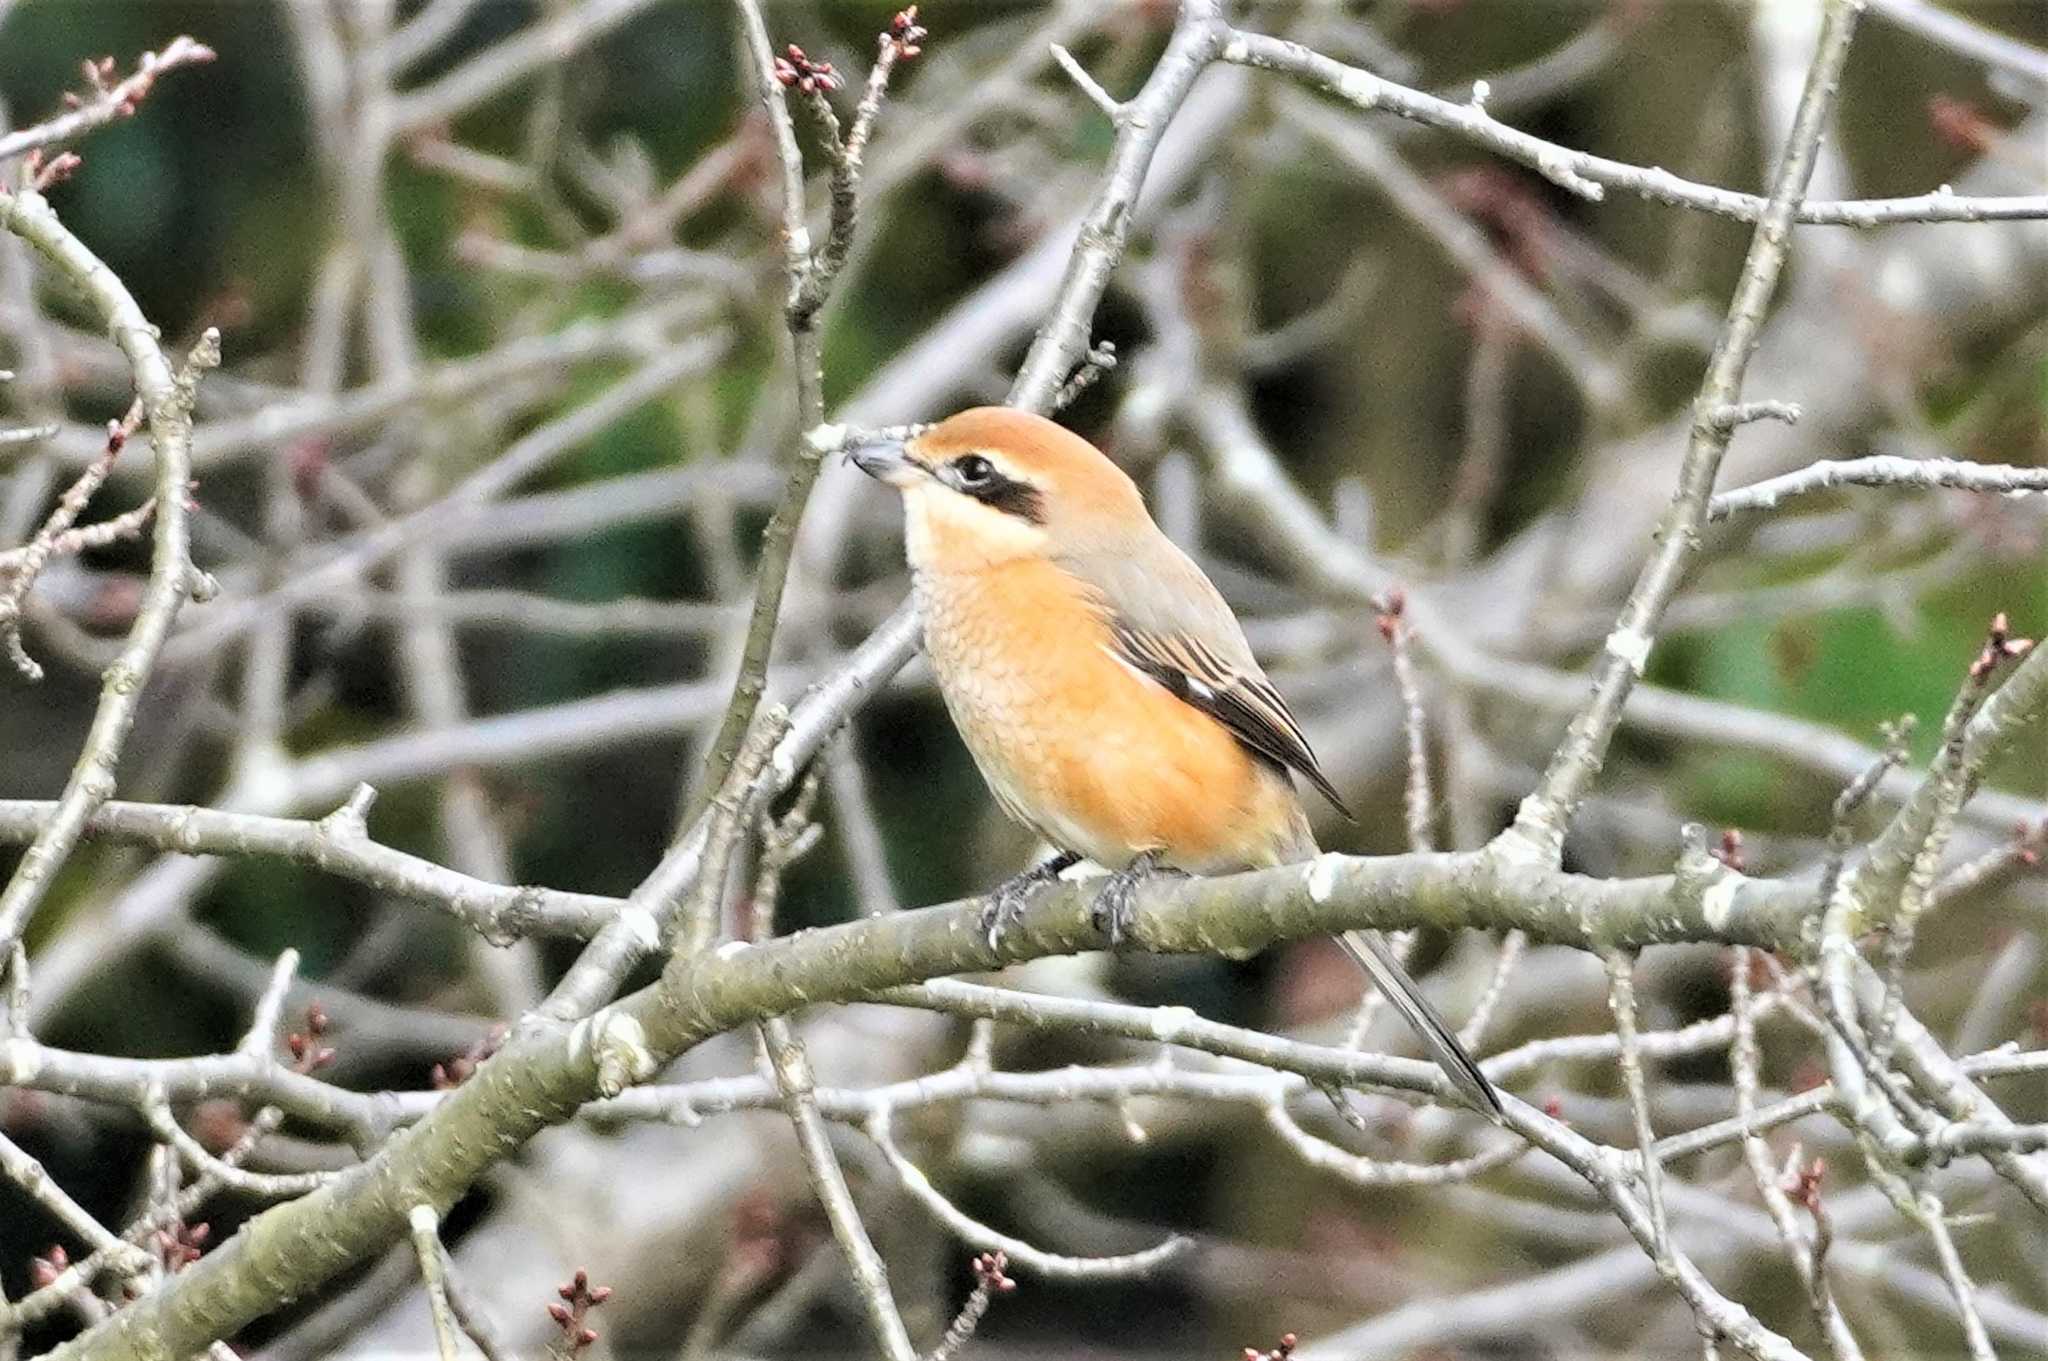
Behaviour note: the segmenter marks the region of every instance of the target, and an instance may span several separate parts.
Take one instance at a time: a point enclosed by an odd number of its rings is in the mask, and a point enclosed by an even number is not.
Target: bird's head
[[[913,565],[922,568],[968,568],[1110,544],[1118,537],[1152,525],[1136,486],[1127,475],[1086,440],[1043,417],[1010,408],[984,407],[964,411],[905,441],[881,441],[853,447],[848,456],[864,472],[898,489],[905,501],[907,547]]]

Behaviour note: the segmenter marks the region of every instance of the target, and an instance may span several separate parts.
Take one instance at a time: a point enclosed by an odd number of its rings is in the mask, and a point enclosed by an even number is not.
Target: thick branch
[[[606,1066],[628,1051],[644,1071],[708,1037],[800,1007],[874,997],[896,987],[1051,954],[1101,948],[1104,939],[1091,922],[1092,892],[1084,883],[1041,896],[994,950],[978,928],[979,903],[913,911],[673,960],[663,982],[570,1026],[533,1020],[464,1085],[448,1095],[408,1134],[306,1198],[276,1207],[159,1291],[122,1311],[123,1327],[100,1327],[53,1353],[53,1357],[146,1359],[190,1353],[264,1315],[280,1297],[309,1290],[405,1235],[413,1205],[447,1209],[481,1173],[547,1125],[562,1122],[603,1089]],[[1159,883],[1141,891],[1136,938],[1151,949],[1247,955],[1272,943],[1361,926],[1521,926],[1539,940],[1627,946],[1672,939],[1726,939],[1790,949],[1809,903],[1806,890],[1728,875],[1703,884],[1671,879],[1601,881],[1525,867],[1504,867],[1483,854],[1354,859],[1330,855],[1307,864],[1218,879]],[[1345,1053],[1346,1062],[1449,1100],[1442,1075],[1420,1062]],[[1530,1112],[1515,1127],[1553,1151],[1578,1138]],[[1592,1145],[1580,1143],[1579,1163],[1598,1163]],[[1648,1217],[1635,1213],[1630,1224],[1648,1239]]]

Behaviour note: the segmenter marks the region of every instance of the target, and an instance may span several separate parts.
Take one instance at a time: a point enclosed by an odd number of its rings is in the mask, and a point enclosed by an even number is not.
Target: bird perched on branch
[[[903,440],[871,441],[849,451],[855,465],[903,494],[907,545],[929,656],[945,701],[979,769],[1005,809],[1057,848],[1058,855],[1004,884],[992,897],[985,924],[995,940],[1034,888],[1085,857],[1112,871],[1096,902],[1096,920],[1115,944],[1129,926],[1135,890],[1146,876],[1163,871],[1220,872],[1298,862],[1318,851],[1291,777],[1298,773],[1343,812],[1299,725],[1257,663],[1231,610],[1200,568],[1157,528],[1132,480],[1087,441],[1040,416],[1005,408],[976,408]],[[1489,1115],[1501,1112],[1499,1096],[1375,932],[1347,932],[1338,938],[1420,1037],[1464,1098]]]

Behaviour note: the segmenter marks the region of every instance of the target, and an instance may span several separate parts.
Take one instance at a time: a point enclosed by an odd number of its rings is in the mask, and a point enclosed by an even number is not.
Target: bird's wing
[[[1234,615],[1200,568],[1162,536],[1135,551],[1078,556],[1063,564],[1093,589],[1105,616],[1115,656],[1157,682],[1177,698],[1216,719],[1249,749],[1304,777],[1347,818],[1353,816],[1323,772],[1298,722],[1258,665]]]

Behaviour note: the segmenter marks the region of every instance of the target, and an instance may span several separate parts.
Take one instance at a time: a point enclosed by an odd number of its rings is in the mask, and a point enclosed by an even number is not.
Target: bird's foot
[[[1161,852],[1154,850],[1140,854],[1122,869],[1111,874],[1095,899],[1092,916],[1095,926],[1106,934],[1111,949],[1119,948],[1135,923],[1136,893],[1143,881],[1157,876],[1186,877],[1184,871],[1161,864]]]
[[[1061,873],[1079,861],[1081,856],[1070,852],[1061,852],[1041,863],[1008,879],[991,893],[982,910],[980,923],[991,949],[998,947],[1002,937],[1021,915],[1033,890],[1041,885],[1056,880]]]

